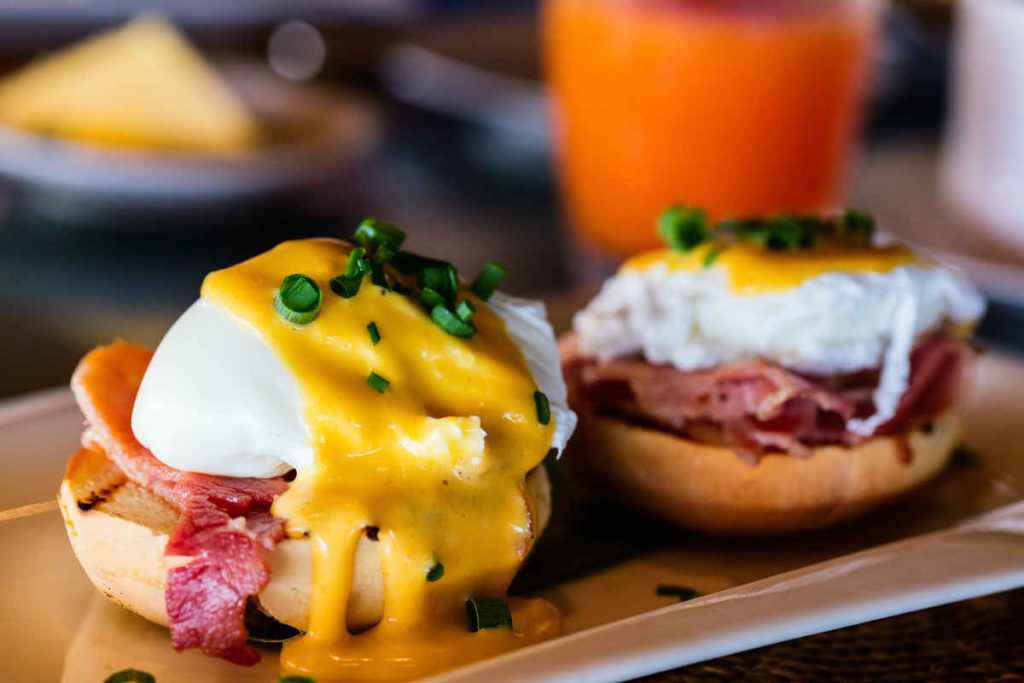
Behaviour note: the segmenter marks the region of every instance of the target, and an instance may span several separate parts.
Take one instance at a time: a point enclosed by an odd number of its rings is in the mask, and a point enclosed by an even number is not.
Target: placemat
[[[637,680],[649,683],[708,683],[722,681],[765,681],[813,683],[820,681],[874,682],[991,681],[1024,681],[1024,589],[929,609],[783,643],[678,669]]]

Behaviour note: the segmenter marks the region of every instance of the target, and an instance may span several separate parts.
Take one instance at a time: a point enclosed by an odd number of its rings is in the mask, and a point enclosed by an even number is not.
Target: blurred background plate
[[[344,91],[290,82],[260,63],[235,61],[217,65],[226,82],[239,94],[266,130],[268,141],[253,150],[229,157],[215,157],[181,152],[171,154],[93,146],[0,127],[0,174],[15,185],[22,198],[44,215],[57,212],[64,220],[80,212],[91,220],[78,222],[95,228],[104,224],[91,219],[100,210],[145,214],[150,220],[165,212],[177,214],[223,210],[240,204],[276,200],[334,178],[366,157],[379,135],[373,108],[365,99]],[[134,230],[159,225],[159,220],[133,222]]]

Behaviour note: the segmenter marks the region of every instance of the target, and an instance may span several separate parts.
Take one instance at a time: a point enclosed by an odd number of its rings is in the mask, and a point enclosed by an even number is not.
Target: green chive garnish
[[[350,252],[345,274],[347,276],[353,276],[363,274],[369,271],[370,267],[369,263],[366,259],[366,250],[362,247],[356,247]]]
[[[388,289],[388,285],[383,266],[379,261],[372,261],[370,265],[371,281],[376,285]]]
[[[365,274],[372,271],[372,266],[366,255],[366,250],[362,247],[355,247],[350,254],[345,273],[330,280],[330,286],[333,292],[344,298],[351,298],[358,293]]]
[[[819,235],[827,228],[821,219],[814,216],[780,215],[767,219],[758,218],[734,219],[724,221],[716,227],[716,231],[730,231],[737,239],[754,243],[769,249],[779,251],[813,247]]]
[[[150,673],[134,669],[124,669],[113,674],[106,678],[104,683],[155,683],[155,677]]]
[[[396,249],[387,244],[383,244],[378,246],[373,255],[373,261],[379,264],[383,264],[389,262],[394,257],[397,252]]]
[[[548,398],[544,393],[538,390],[534,392],[534,400],[536,408],[538,422],[543,425],[549,424],[551,415],[550,410],[550,406]]]
[[[437,306],[445,307],[446,303],[444,297],[435,290],[429,287],[424,287],[420,293],[420,300],[428,310],[431,310]]]
[[[473,336],[476,332],[476,328],[472,322],[464,321],[451,311],[442,305],[436,305],[431,311],[431,319],[446,332],[454,336],[462,338],[468,338]]]
[[[686,252],[692,249],[711,238],[707,222],[707,214],[703,209],[678,205],[669,208],[661,214],[657,222],[657,229],[663,240],[673,249]]]
[[[287,676],[278,678],[278,683],[316,683],[315,679],[309,677],[303,676]]]
[[[302,325],[310,323],[318,314],[321,306],[322,296],[319,287],[314,280],[305,275],[299,274],[293,274],[284,278],[274,298],[274,305],[279,314],[289,322]]]
[[[389,387],[390,383],[391,382],[375,372],[371,372],[366,381],[369,386],[379,393],[384,394]]]
[[[688,587],[668,584],[659,584],[656,589],[657,596],[668,597],[676,597],[680,602],[692,599],[699,596],[699,592],[694,589]]]
[[[869,238],[873,235],[875,228],[874,218],[866,212],[849,209],[845,211],[840,220],[840,227],[843,233]]]
[[[360,274],[356,276],[341,275],[331,279],[329,283],[332,291],[343,298],[350,298],[356,295],[360,288],[364,276]]]
[[[512,628],[513,624],[508,605],[504,599],[488,597],[477,597],[466,600],[469,632],[477,632],[483,629]]]
[[[708,251],[703,260],[702,266],[705,268],[711,267],[725,249],[722,247],[712,246]]]
[[[456,269],[450,263],[428,266],[420,270],[418,276],[419,287],[432,289],[443,297],[449,304],[454,304],[458,289],[458,277]]]
[[[472,303],[467,300],[461,300],[455,309],[455,313],[459,318],[465,322],[468,322],[472,320],[476,312],[476,310]]]
[[[426,574],[426,582],[435,582],[439,580],[443,577],[445,570],[444,566],[440,561],[435,561]]]
[[[380,342],[381,338],[378,328],[375,322],[371,322],[367,325],[367,329],[372,343],[374,346]]]
[[[784,215],[770,219],[767,224],[767,234],[763,245],[772,250],[788,250],[812,246],[815,236],[813,229],[810,224],[802,221],[798,218],[793,216]]]
[[[405,233],[394,225],[372,218],[366,218],[360,224],[354,234],[354,240],[367,249],[374,248],[379,249],[385,246],[389,249],[392,256],[397,252],[406,237]]]
[[[506,269],[504,265],[496,261],[489,261],[484,266],[471,285],[471,291],[483,301],[488,301],[498,288],[505,277],[506,273]]]
[[[443,262],[425,257],[405,251],[399,251],[390,259],[390,264],[400,272],[407,275],[415,274],[424,268],[431,265],[442,265]]]

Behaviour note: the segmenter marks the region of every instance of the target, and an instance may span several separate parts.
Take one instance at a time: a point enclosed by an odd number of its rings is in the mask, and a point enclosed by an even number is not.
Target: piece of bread
[[[683,526],[713,533],[748,534],[775,533],[822,528],[861,514],[888,501],[935,476],[945,467],[960,436],[959,419],[949,410],[906,434],[876,437],[854,447],[831,446],[814,448],[810,457],[800,458],[784,454],[766,454],[756,466],[739,458],[730,448],[702,443],[613,418],[581,414],[571,459],[612,493],[635,506]]]
[[[189,558],[164,556],[164,549],[170,532],[177,523],[179,511],[147,490],[127,480],[119,468],[100,451],[82,448],[70,460],[59,492],[59,502],[73,550],[93,584],[112,601],[156,623],[168,624],[164,596],[166,576],[169,569],[188,562]],[[284,539],[270,555],[271,581],[258,597],[261,609],[278,621],[301,630],[307,626],[311,580],[310,544],[304,539]],[[371,627],[381,619],[384,603],[384,585],[378,543],[364,535],[357,546],[352,591],[347,611],[349,630],[356,631]],[[530,511],[535,540],[547,525],[551,508],[550,484],[544,467],[537,467],[527,477],[524,497]]]
[[[58,51],[44,55],[0,81],[0,122],[17,129],[109,147],[166,150],[207,154],[233,154],[252,149],[260,139],[259,122],[204,58],[173,25],[157,16],[144,16],[117,28],[90,37]]]

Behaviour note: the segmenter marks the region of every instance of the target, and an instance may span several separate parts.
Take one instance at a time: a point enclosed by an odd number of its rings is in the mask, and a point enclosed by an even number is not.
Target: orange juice
[[[554,99],[554,119],[559,137],[560,170],[570,218],[588,243],[620,257],[655,246],[653,222],[664,206],[679,202],[706,208],[712,218],[784,211],[809,211],[830,208],[840,201],[845,163],[859,116],[879,2],[821,0],[548,0],[543,14],[547,68]]]

